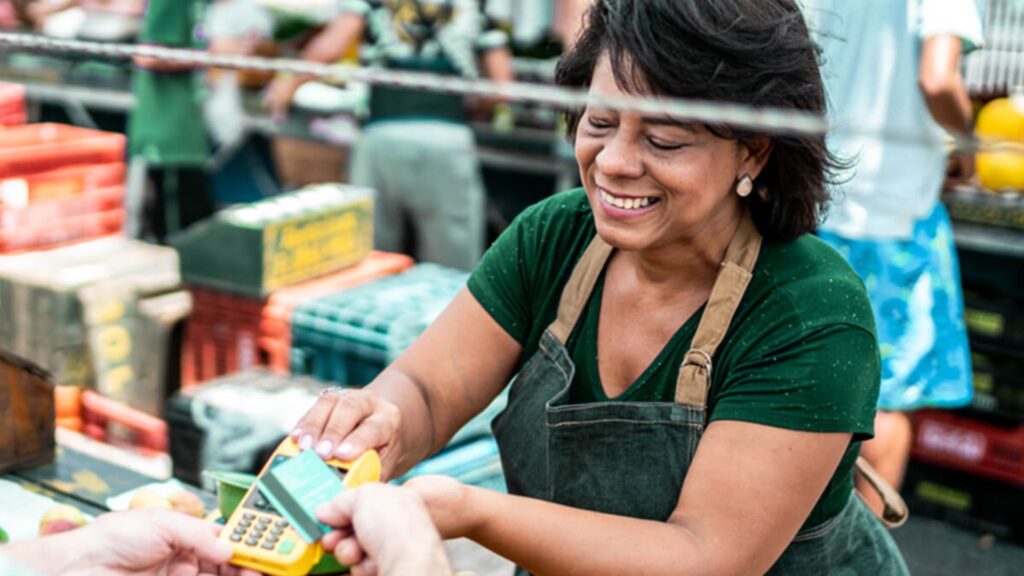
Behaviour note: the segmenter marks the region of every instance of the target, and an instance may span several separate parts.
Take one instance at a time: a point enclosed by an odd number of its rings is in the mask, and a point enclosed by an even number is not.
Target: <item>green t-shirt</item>
[[[201,165],[209,158],[209,149],[202,112],[202,79],[198,74],[191,72],[156,72],[136,68],[133,74],[133,92],[137,100],[129,121],[129,147],[132,156],[143,156],[149,164],[156,166],[188,166]],[[140,43],[185,48],[199,48],[195,33],[208,0],[149,0],[138,40]]]
[[[880,365],[872,311],[862,283],[843,258],[819,240],[809,235],[790,242],[765,242],[751,281],[724,341],[716,353],[709,402],[710,420],[738,420],[803,431],[853,433],[854,440],[805,526],[812,526],[832,517],[844,507],[852,490],[852,471],[861,441],[871,437],[880,379]],[[536,352],[541,335],[555,319],[561,293],[580,257],[596,233],[590,208],[581,188],[554,196],[524,211],[491,247],[469,280],[468,288],[488,313],[524,347],[520,368]],[[598,320],[604,280],[603,273],[566,346],[577,368],[570,392],[573,403],[607,401],[597,367]],[[699,323],[703,308],[688,319],[680,319],[680,328],[641,377],[615,401],[673,402],[679,366]]]

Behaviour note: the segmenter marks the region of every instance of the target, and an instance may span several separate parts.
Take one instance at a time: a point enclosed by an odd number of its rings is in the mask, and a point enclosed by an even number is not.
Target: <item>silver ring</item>
[[[330,396],[334,396],[338,398],[343,397],[348,394],[351,390],[347,388],[339,386],[332,386],[322,390],[318,395],[323,397]]]

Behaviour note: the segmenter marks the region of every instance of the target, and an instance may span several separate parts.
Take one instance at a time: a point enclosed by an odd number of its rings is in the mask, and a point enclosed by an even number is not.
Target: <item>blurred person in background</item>
[[[136,215],[146,211],[142,229],[130,229],[129,233],[136,236],[147,236],[161,242],[169,235],[213,213],[214,205],[206,164],[210,156],[210,145],[202,113],[203,81],[193,65],[136,57],[132,84],[136,102],[130,116],[128,132],[131,159],[129,213]],[[138,43],[178,48],[195,48],[200,46],[197,29],[209,0],[148,0]],[[152,197],[142,198],[143,190],[151,191]]]
[[[370,118],[354,148],[351,171],[352,183],[376,189],[375,245],[378,249],[412,253],[417,259],[465,269],[473,268],[483,253],[485,237],[485,196],[473,134],[467,122],[467,104],[461,96],[373,85],[370,98]],[[483,75],[497,82],[513,80],[511,53],[505,36],[485,14],[479,0],[344,0],[342,13],[303,51],[302,59],[328,63],[337,62],[352,45],[365,39],[362,56],[367,65],[473,78]],[[298,76],[280,76],[267,88],[266,103],[278,118],[284,116],[298,88],[310,79]],[[497,101],[476,102],[476,106],[492,107]]]
[[[983,37],[974,0],[803,0],[808,20],[818,34],[824,57],[823,69],[832,120],[841,130],[829,136],[829,146],[840,159],[850,162],[850,170],[842,176],[819,236],[845,256],[866,284],[875,314],[883,369],[874,439],[863,444],[862,454],[894,486],[901,484],[911,447],[912,431],[908,411],[924,407],[959,407],[969,404],[973,393],[968,343],[963,318],[962,292],[951,223],[939,197],[947,171],[948,152],[941,144],[946,134],[965,135],[971,133],[972,109],[960,72],[962,55],[980,46]],[[973,174],[972,156],[959,154],[951,159],[953,177],[967,179]],[[877,513],[882,503],[864,486],[858,486]],[[915,141],[892,141],[878,134],[886,130]],[[856,126],[858,133],[841,131]]]

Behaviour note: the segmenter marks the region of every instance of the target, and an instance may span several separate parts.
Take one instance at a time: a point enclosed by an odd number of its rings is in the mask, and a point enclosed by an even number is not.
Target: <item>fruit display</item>
[[[42,536],[64,532],[76,529],[87,524],[87,519],[78,509],[72,506],[64,504],[57,504],[50,508],[45,512],[40,520],[39,527],[39,535]]]
[[[983,142],[987,139],[1015,142],[1024,147],[1024,95],[1007,98],[1000,98],[987,103],[979,112],[976,124],[976,133]],[[1021,149],[996,150],[981,152],[977,155],[976,168],[979,180],[983,187],[995,191],[1024,191],[1024,148]]]

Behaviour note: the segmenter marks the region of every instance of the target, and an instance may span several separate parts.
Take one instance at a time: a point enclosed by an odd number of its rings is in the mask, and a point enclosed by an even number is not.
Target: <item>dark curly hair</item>
[[[819,67],[819,53],[795,0],[599,0],[586,12],[585,25],[572,49],[557,63],[556,82],[561,86],[588,88],[600,55],[607,53],[617,82],[627,93],[649,92],[657,95],[806,111],[825,114],[826,99]],[[755,188],[767,190],[767,201],[752,193],[746,200],[758,229],[767,239],[787,240],[815,230],[828,203],[827,185],[842,164],[828,150],[824,135],[772,135],[772,148],[767,164],[755,182]],[[762,134],[728,125],[705,126],[713,134],[747,144]],[[569,136],[574,138],[580,112],[568,112]]]

